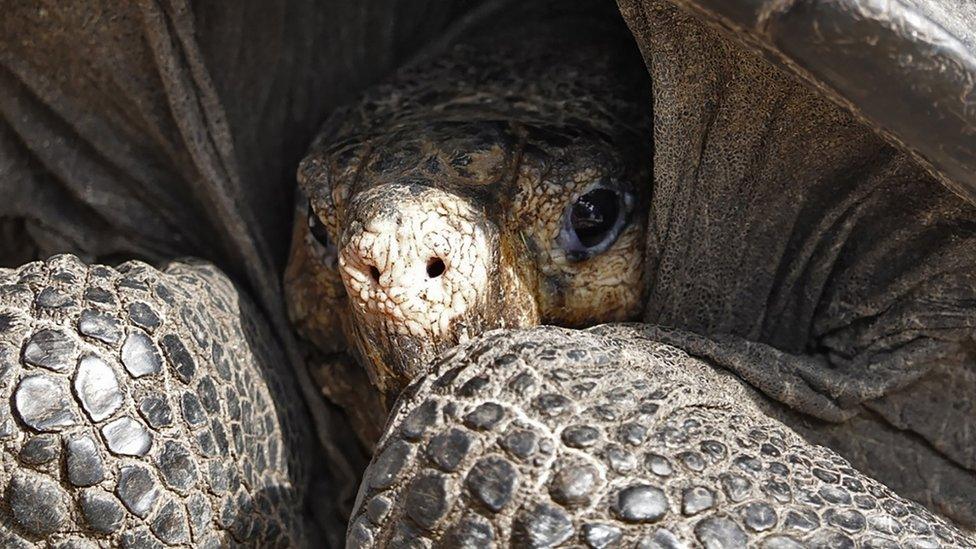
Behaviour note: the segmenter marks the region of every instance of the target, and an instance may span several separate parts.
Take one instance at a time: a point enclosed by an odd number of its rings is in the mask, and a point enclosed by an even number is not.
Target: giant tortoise
[[[224,6],[170,0],[138,3],[10,3],[0,24],[0,180],[4,190],[0,283],[0,481],[0,541],[20,547],[347,546],[931,547],[976,545],[976,441],[973,429],[976,220],[971,82],[976,78],[976,12],[966,4],[857,0],[763,2],[691,0],[416,2],[407,7],[381,1],[331,6],[299,1]],[[284,268],[288,211],[294,207],[291,252]]]

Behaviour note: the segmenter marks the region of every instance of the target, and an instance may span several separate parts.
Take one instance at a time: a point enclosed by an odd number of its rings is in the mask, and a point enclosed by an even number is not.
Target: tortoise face
[[[545,324],[580,326],[634,318],[643,307],[644,237],[650,161],[649,113],[634,97],[646,97],[644,69],[638,63],[639,80],[617,69],[609,49],[600,47],[571,55],[543,48],[529,49],[541,58],[518,61],[526,52],[460,47],[432,63],[402,70],[394,81],[370,89],[360,101],[333,114],[298,170],[301,189],[285,285],[291,318],[305,337],[327,352],[353,349],[382,393],[392,395],[417,375],[435,354],[490,329]]]
[[[438,352],[492,328],[529,326],[542,323],[574,326],[634,318],[642,307],[645,216],[639,214],[646,175],[618,155],[609,138],[592,128],[580,126],[549,127],[497,120],[448,120],[383,128],[316,147],[300,166],[299,179],[307,201],[298,206],[286,287],[291,316],[305,336],[326,350],[335,350],[340,332],[358,352],[374,383],[385,393],[400,389]]]

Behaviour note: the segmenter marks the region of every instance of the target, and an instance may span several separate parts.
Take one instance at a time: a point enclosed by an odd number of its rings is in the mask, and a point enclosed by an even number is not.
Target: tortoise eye
[[[572,261],[581,261],[602,253],[611,247],[626,226],[633,203],[633,196],[629,192],[608,186],[598,185],[573,200],[565,209],[563,223],[557,240]]]
[[[324,248],[328,249],[331,245],[327,229],[313,210],[311,203],[309,203],[307,207],[307,222],[310,233],[317,242]]]

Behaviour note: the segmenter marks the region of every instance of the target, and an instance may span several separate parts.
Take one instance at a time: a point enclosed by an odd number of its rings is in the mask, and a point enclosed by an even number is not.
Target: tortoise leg
[[[779,406],[730,374],[675,348],[644,337],[640,327],[610,327],[581,332],[548,327],[513,332],[495,331],[461,347],[432,367],[431,372],[403,393],[375,457],[365,475],[346,543],[352,546],[379,544],[446,547],[506,546],[673,547],[702,544],[707,547],[834,547],[969,546],[976,541],[954,526],[857,471],[831,450],[811,444],[773,417]]]
[[[205,263],[172,263],[163,271],[133,261],[116,268],[87,264],[65,255],[0,272],[0,543],[5,547],[53,546],[54,542],[130,547],[259,545],[264,546],[301,546],[307,533],[303,509],[307,482],[307,422],[285,360],[259,314],[222,273]]]

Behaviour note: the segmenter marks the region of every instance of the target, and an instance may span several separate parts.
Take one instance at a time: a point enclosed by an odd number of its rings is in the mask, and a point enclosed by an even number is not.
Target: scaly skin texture
[[[310,450],[306,418],[282,355],[258,312],[222,273],[208,264],[173,263],[162,272],[135,261],[118,267],[89,266],[72,256],[57,256],[0,273],[0,486],[0,545],[7,547],[223,547],[236,544],[293,547],[305,543],[304,499],[309,479],[306,460]]]
[[[917,504],[901,498],[887,488],[855,470],[833,451],[811,444],[773,417],[782,411],[737,378],[674,347],[652,341],[639,326],[605,326],[582,332],[546,327],[510,332],[493,332],[448,354],[421,380],[405,390],[363,482],[346,547],[471,547],[500,546],[677,547],[700,544],[706,547],[971,547],[976,540]]]
[[[575,326],[635,318],[642,309],[645,288],[643,269],[644,216],[637,213],[647,201],[650,151],[644,70],[618,19],[566,23],[560,14],[534,31],[528,41],[504,40],[495,29],[491,37],[472,36],[431,60],[415,63],[330,118],[299,170],[299,180],[308,202],[299,202],[285,287],[291,315],[300,331],[326,353],[342,349],[343,338],[351,345],[381,393],[392,395],[422,371],[421,366],[439,352],[492,328],[529,326],[541,323]],[[588,258],[571,257],[559,242],[569,205],[597,184],[622,189],[631,195],[626,222],[611,248]],[[309,231],[309,204],[313,224],[321,222],[328,238],[317,238]],[[567,33],[566,24],[580,27]]]

